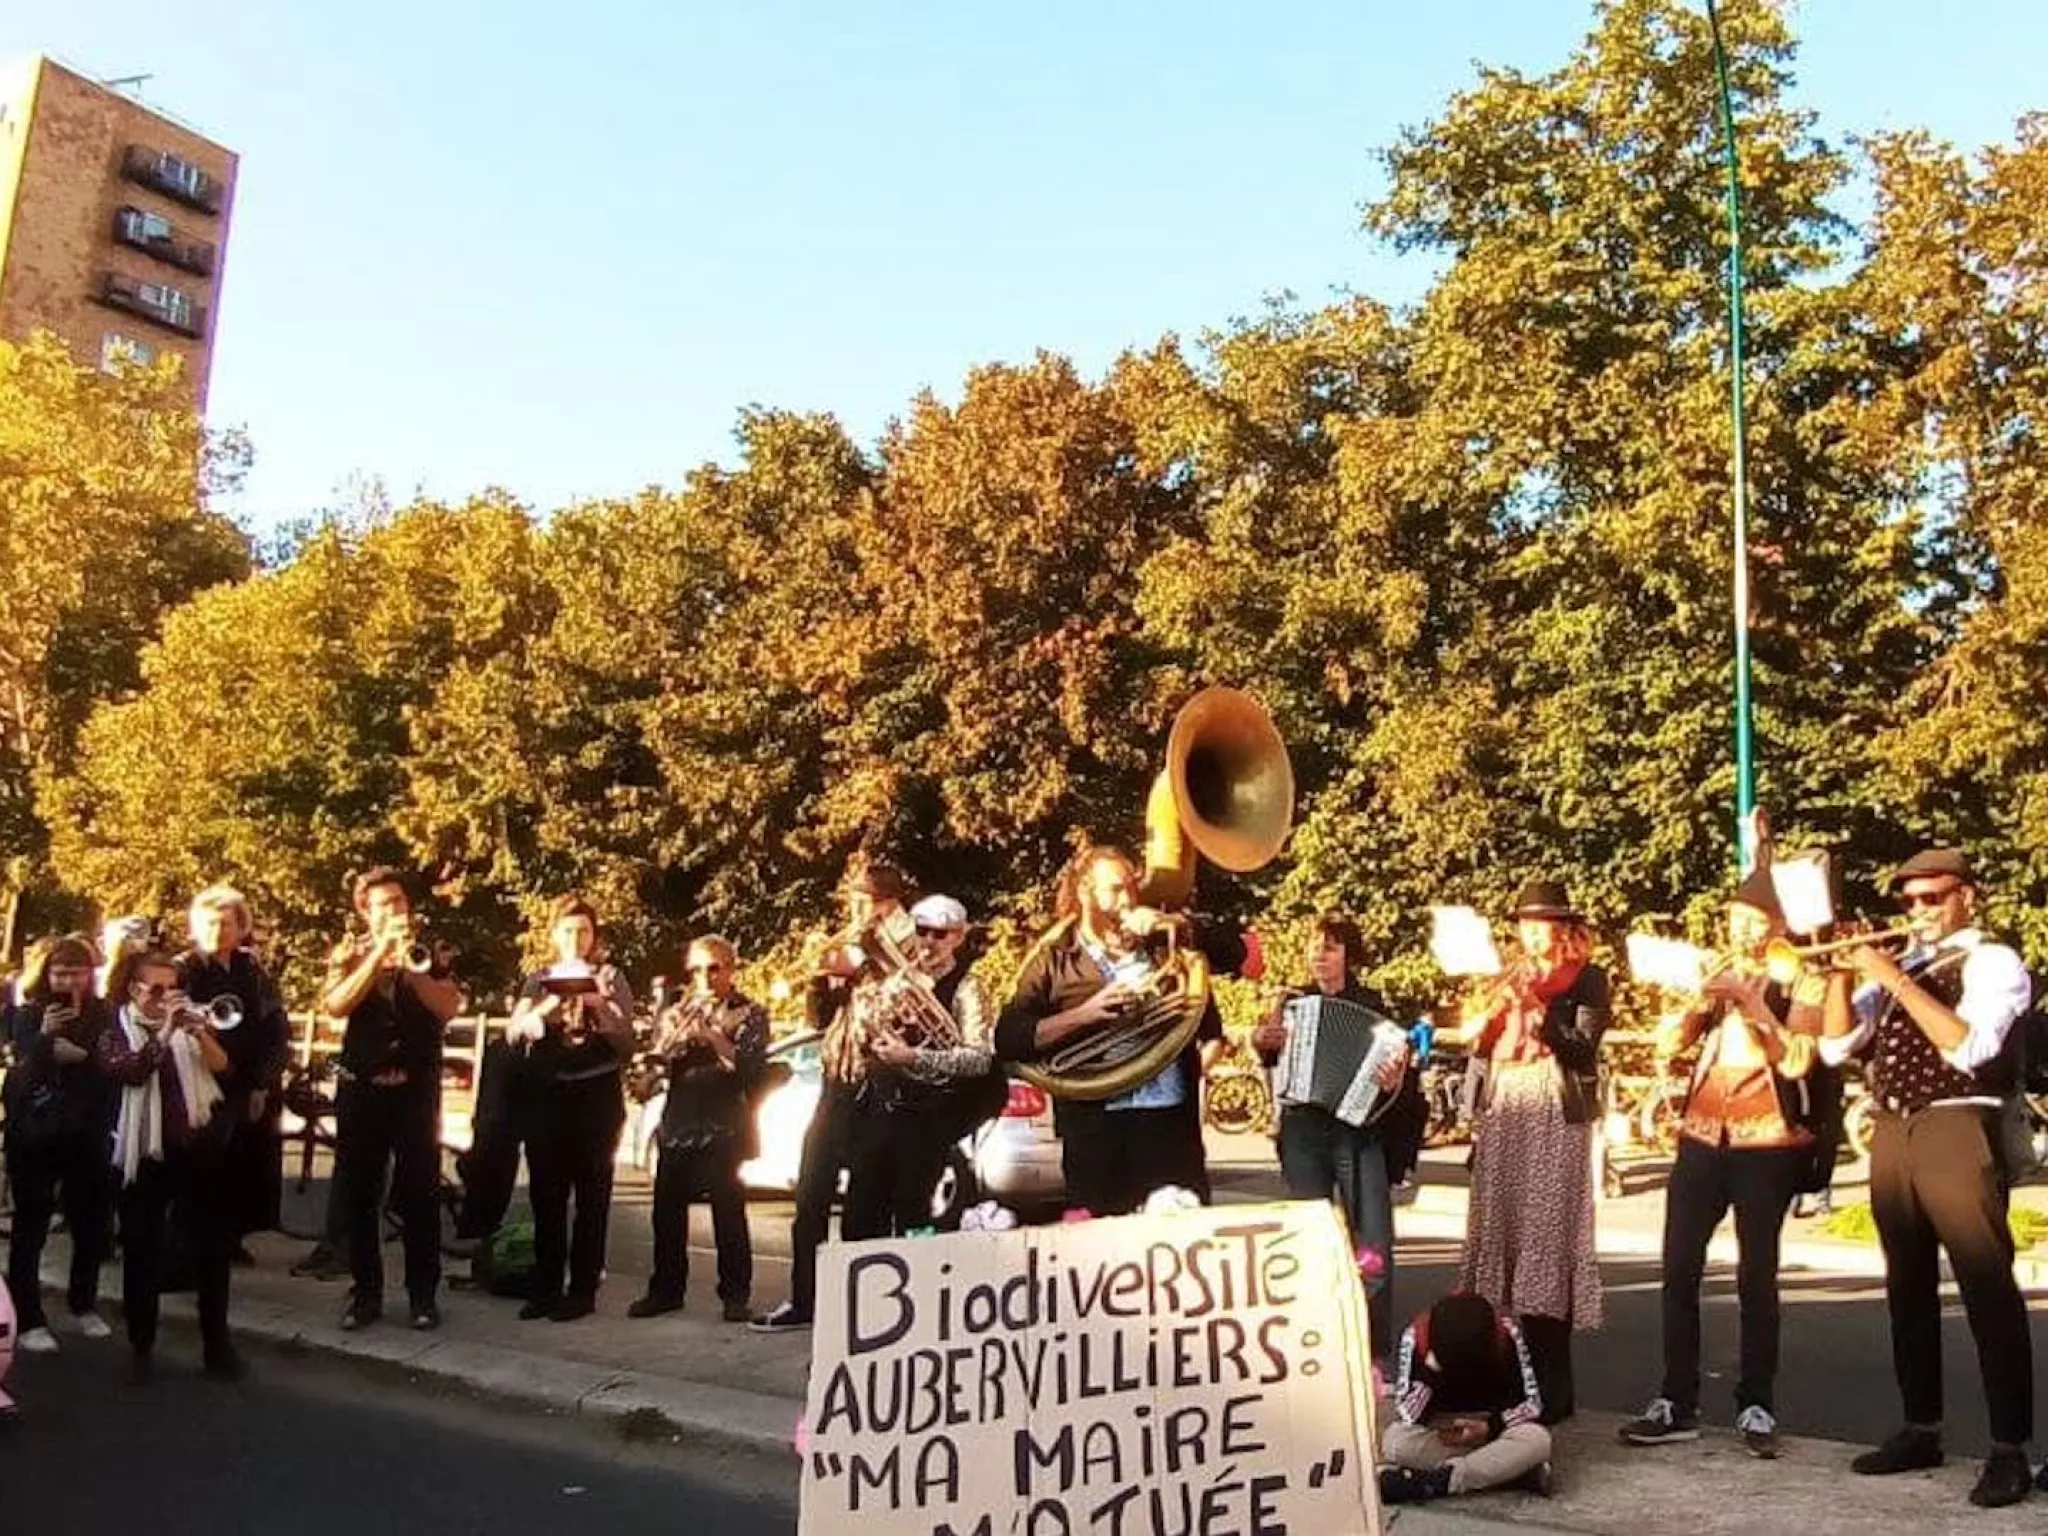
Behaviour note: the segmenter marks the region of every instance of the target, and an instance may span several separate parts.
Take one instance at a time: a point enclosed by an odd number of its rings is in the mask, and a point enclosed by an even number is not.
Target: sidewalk
[[[686,1311],[650,1321],[628,1320],[624,1306],[643,1288],[646,1263],[645,1178],[624,1175],[615,1212],[612,1266],[597,1316],[570,1325],[517,1321],[515,1305],[469,1289],[450,1294],[441,1331],[416,1335],[395,1311],[384,1325],[346,1334],[336,1327],[345,1287],[289,1277],[288,1267],[306,1245],[274,1234],[254,1241],[259,1267],[234,1274],[233,1322],[238,1334],[283,1353],[318,1351],[406,1381],[471,1392],[552,1415],[582,1415],[611,1422],[638,1441],[668,1438],[782,1464],[798,1475],[791,1443],[808,1373],[810,1334],[766,1336],[721,1321],[710,1285],[709,1230],[693,1230],[692,1293]],[[2036,1532],[2048,1524],[2048,1496],[2000,1513],[1975,1510],[1964,1500],[1977,1466],[1961,1461],[1933,1474],[1878,1480],[1854,1478],[1846,1463],[1858,1447],[1789,1438],[1778,1463],[1757,1463],[1723,1430],[1693,1445],[1632,1452],[1615,1443],[1616,1416],[1587,1413],[1559,1432],[1555,1498],[1499,1495],[1396,1511],[1394,1529],[1408,1536],[1477,1536],[1511,1527],[1613,1536],[1704,1536],[1854,1529],[1872,1536]],[[1464,1192],[1433,1164],[1415,1204],[1399,1211],[1399,1231],[1412,1238],[1462,1234]],[[1602,1212],[1602,1247],[1614,1253],[1655,1252],[1662,1198],[1653,1192],[1607,1203]],[[1876,1250],[1823,1238],[1787,1244],[1787,1262],[1847,1274],[1874,1273]],[[781,1221],[763,1211],[756,1216],[761,1302],[773,1302],[782,1292]],[[1220,1161],[1218,1198],[1234,1202],[1269,1198],[1276,1192],[1259,1166]],[[60,1286],[67,1244],[59,1236],[45,1256],[45,1283]],[[192,1297],[166,1299],[167,1318],[190,1320]],[[109,1301],[119,1300],[118,1267],[104,1273]],[[276,1355],[257,1355],[256,1370],[284,1370]],[[66,1342],[66,1354],[108,1350]]]

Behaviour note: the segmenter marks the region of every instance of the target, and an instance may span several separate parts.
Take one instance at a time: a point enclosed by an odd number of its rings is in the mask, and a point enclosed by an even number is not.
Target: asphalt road
[[[1891,1369],[1888,1317],[1880,1280],[1787,1272],[1781,1278],[1782,1318],[1777,1414],[1784,1433],[1872,1444],[1899,1426],[1899,1403]],[[1658,1391],[1661,1377],[1660,1265],[1652,1258],[1609,1260],[1603,1264],[1607,1309],[1606,1327],[1576,1339],[1575,1359],[1579,1407],[1634,1414]],[[1703,1312],[1702,1410],[1709,1424],[1732,1425],[1739,1334],[1732,1269],[1710,1268]],[[1951,1297],[1944,1311],[1944,1367],[1947,1392],[1946,1439],[1952,1455],[1981,1456],[1989,1446],[1975,1351],[1960,1305]],[[1457,1244],[1423,1239],[1402,1244],[1396,1305],[1404,1314],[1426,1306],[1453,1284]],[[2048,1297],[2029,1298],[2038,1337],[2048,1335]],[[2037,1379],[2048,1385],[2036,1346]],[[2036,1448],[2048,1437],[2048,1420]]]
[[[632,1445],[617,1432],[579,1421],[512,1411],[364,1374],[346,1364],[302,1356],[256,1354],[248,1382],[228,1387],[199,1378],[192,1340],[169,1337],[156,1382],[140,1389],[122,1379],[126,1352],[117,1344],[67,1344],[62,1355],[19,1361],[9,1383],[23,1403],[19,1415],[0,1421],[0,1531],[55,1536],[332,1536],[595,1536],[672,1530],[685,1521],[693,1536],[785,1536],[795,1528],[795,1464],[704,1457],[670,1445]]]

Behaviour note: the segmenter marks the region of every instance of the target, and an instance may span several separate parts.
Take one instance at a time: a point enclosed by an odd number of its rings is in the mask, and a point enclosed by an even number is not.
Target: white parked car
[[[949,1160],[934,1196],[934,1220],[948,1226],[966,1209],[982,1199],[994,1199],[1021,1211],[1055,1204],[1064,1196],[1061,1151],[1050,1099],[1035,1086],[1012,1080],[1002,1113],[961,1142]],[[743,1165],[742,1178],[750,1190],[786,1194],[795,1188],[806,1133],[822,1093],[822,1061],[818,1034],[806,1031],[777,1043],[769,1052],[771,1084],[755,1111],[760,1154]],[[644,1167],[652,1167],[663,1101],[659,1094],[643,1107],[634,1138],[634,1158]]]

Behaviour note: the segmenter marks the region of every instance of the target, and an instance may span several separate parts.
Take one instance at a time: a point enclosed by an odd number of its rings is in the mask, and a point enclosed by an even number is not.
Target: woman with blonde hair
[[[232,996],[240,1023],[219,1036],[233,1068],[224,1116],[226,1146],[223,1196],[235,1263],[254,1264],[244,1241],[250,1233],[275,1229],[279,1223],[282,1191],[282,1082],[290,1050],[290,1024],[280,994],[250,946],[254,925],[247,898],[231,885],[217,882],[194,895],[188,911],[189,948],[178,957],[180,987],[194,1004],[213,1007]]]

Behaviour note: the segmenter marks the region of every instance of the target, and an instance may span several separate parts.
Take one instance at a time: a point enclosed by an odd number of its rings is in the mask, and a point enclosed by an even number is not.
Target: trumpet
[[[678,1051],[692,1032],[712,1026],[720,1010],[720,1005],[714,997],[693,994],[671,1007],[657,1033],[655,1054],[666,1057]]]
[[[244,1020],[244,1009],[240,998],[232,993],[223,993],[204,1005],[186,1000],[175,1011],[168,1022],[173,1025],[186,1022],[211,1028],[217,1034],[228,1033],[240,1027]]]
[[[1774,940],[1770,950],[1806,961],[1860,947],[1907,949],[1911,947],[1916,937],[1910,923],[1901,920],[1866,932],[1848,935],[1825,941],[1797,945],[1781,940]]]

